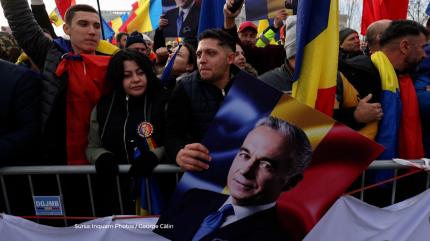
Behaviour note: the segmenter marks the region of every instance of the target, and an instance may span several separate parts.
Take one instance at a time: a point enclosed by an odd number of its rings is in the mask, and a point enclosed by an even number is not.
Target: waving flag
[[[361,28],[361,34],[364,35],[366,34],[367,28],[369,25],[375,21],[383,19],[389,19],[393,20],[400,19],[406,19],[407,15],[408,6],[409,0],[364,0],[363,3],[362,21]]]
[[[214,28],[222,28],[224,24],[224,20],[223,7],[226,1],[222,0],[205,0],[201,2],[200,18],[198,32],[199,35],[202,32],[207,29]]]
[[[297,100],[331,116],[332,114],[335,99],[339,44],[338,23],[338,0],[321,0],[317,1],[309,0],[300,0],[298,4],[297,21],[297,48],[295,72],[293,78],[295,81],[293,85],[293,95]]]
[[[64,22],[59,13],[59,12],[58,8],[56,8],[49,14],[49,18],[51,22],[52,23],[56,26],[58,27],[62,25]]]
[[[115,32],[113,30],[109,24],[108,24],[104,18],[102,18],[103,37],[105,40],[109,40],[113,38],[111,37],[114,37]]]
[[[68,8],[71,6],[76,4],[75,1],[76,0],[55,0],[56,4],[57,7],[62,18],[64,19],[65,14]]]
[[[158,26],[158,22],[162,12],[162,5],[161,0],[139,0],[132,5],[132,10],[131,14],[127,20],[119,30],[121,32],[125,32],[130,33],[136,31],[143,33],[148,32],[155,30]]]
[[[117,17],[109,22],[109,24],[114,32],[117,33],[119,32],[119,30],[127,20],[129,16],[129,14],[127,13],[122,15],[118,17]]]

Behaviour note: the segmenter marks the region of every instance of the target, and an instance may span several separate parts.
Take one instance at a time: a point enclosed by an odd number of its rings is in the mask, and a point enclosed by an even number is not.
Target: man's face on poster
[[[176,5],[177,7],[186,8],[194,1],[192,0],[175,0]]]
[[[234,204],[244,206],[266,204],[275,201],[286,185],[288,180],[287,175],[288,170],[287,153],[285,142],[285,137],[280,133],[267,126],[259,126],[250,132],[247,136],[234,160],[228,174],[227,183]]]

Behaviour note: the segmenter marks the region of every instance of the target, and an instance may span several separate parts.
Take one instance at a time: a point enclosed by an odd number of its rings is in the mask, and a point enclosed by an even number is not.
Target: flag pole
[[[103,27],[103,21],[102,14],[100,6],[100,4],[99,0],[97,0],[97,3],[99,15],[101,24],[101,29],[102,37],[105,41],[105,35]]]

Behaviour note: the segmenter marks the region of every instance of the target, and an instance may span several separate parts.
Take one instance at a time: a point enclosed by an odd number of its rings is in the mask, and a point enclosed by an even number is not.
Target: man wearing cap
[[[147,51],[148,47],[141,33],[140,33],[136,31],[132,33],[131,33],[129,37],[127,38],[125,47],[128,49],[132,49],[143,54],[147,55]]]
[[[257,26],[252,22],[250,21],[246,21],[242,23],[241,23],[238,29],[238,35],[242,45],[254,46],[255,45],[257,40],[257,36],[256,36],[258,32]]]
[[[256,46],[257,38],[256,40],[257,28],[252,22],[245,22],[240,25],[238,30],[236,31],[235,19],[239,14],[242,7],[232,14],[229,9],[233,4],[234,0],[226,0],[226,4],[224,6],[224,30],[234,37],[237,42],[241,42],[244,50],[247,61],[257,70],[260,75],[268,71],[278,67],[284,63],[285,59],[285,52],[282,45],[271,45],[269,44],[264,47],[260,48]],[[279,29],[280,25],[275,27]]]
[[[340,60],[344,60],[350,58],[363,54],[360,49],[360,40],[357,31],[354,30],[349,28],[344,28],[340,30],[339,35],[339,52]]]
[[[308,138],[302,130],[282,120],[272,117],[267,117],[258,121],[254,129],[249,132],[234,159],[229,170],[227,178],[227,185],[230,196],[202,189],[192,189],[186,192],[183,198],[174,203],[162,215],[157,223],[159,227],[154,231],[172,240],[248,240],[291,240],[288,234],[282,231],[276,213],[276,200],[282,192],[291,189],[302,179],[305,168],[309,165],[312,153],[311,147]],[[163,225],[171,228],[164,230]]]

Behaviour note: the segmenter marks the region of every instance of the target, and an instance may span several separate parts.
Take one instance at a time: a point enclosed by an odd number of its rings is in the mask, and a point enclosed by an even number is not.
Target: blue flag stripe
[[[296,32],[297,40],[296,68],[293,76],[294,80],[298,79],[302,64],[303,60],[304,50],[305,46],[318,36],[322,32],[327,28],[330,11],[330,6],[331,0],[321,0],[317,1],[309,0],[301,0],[298,2],[297,19],[297,28]]]

